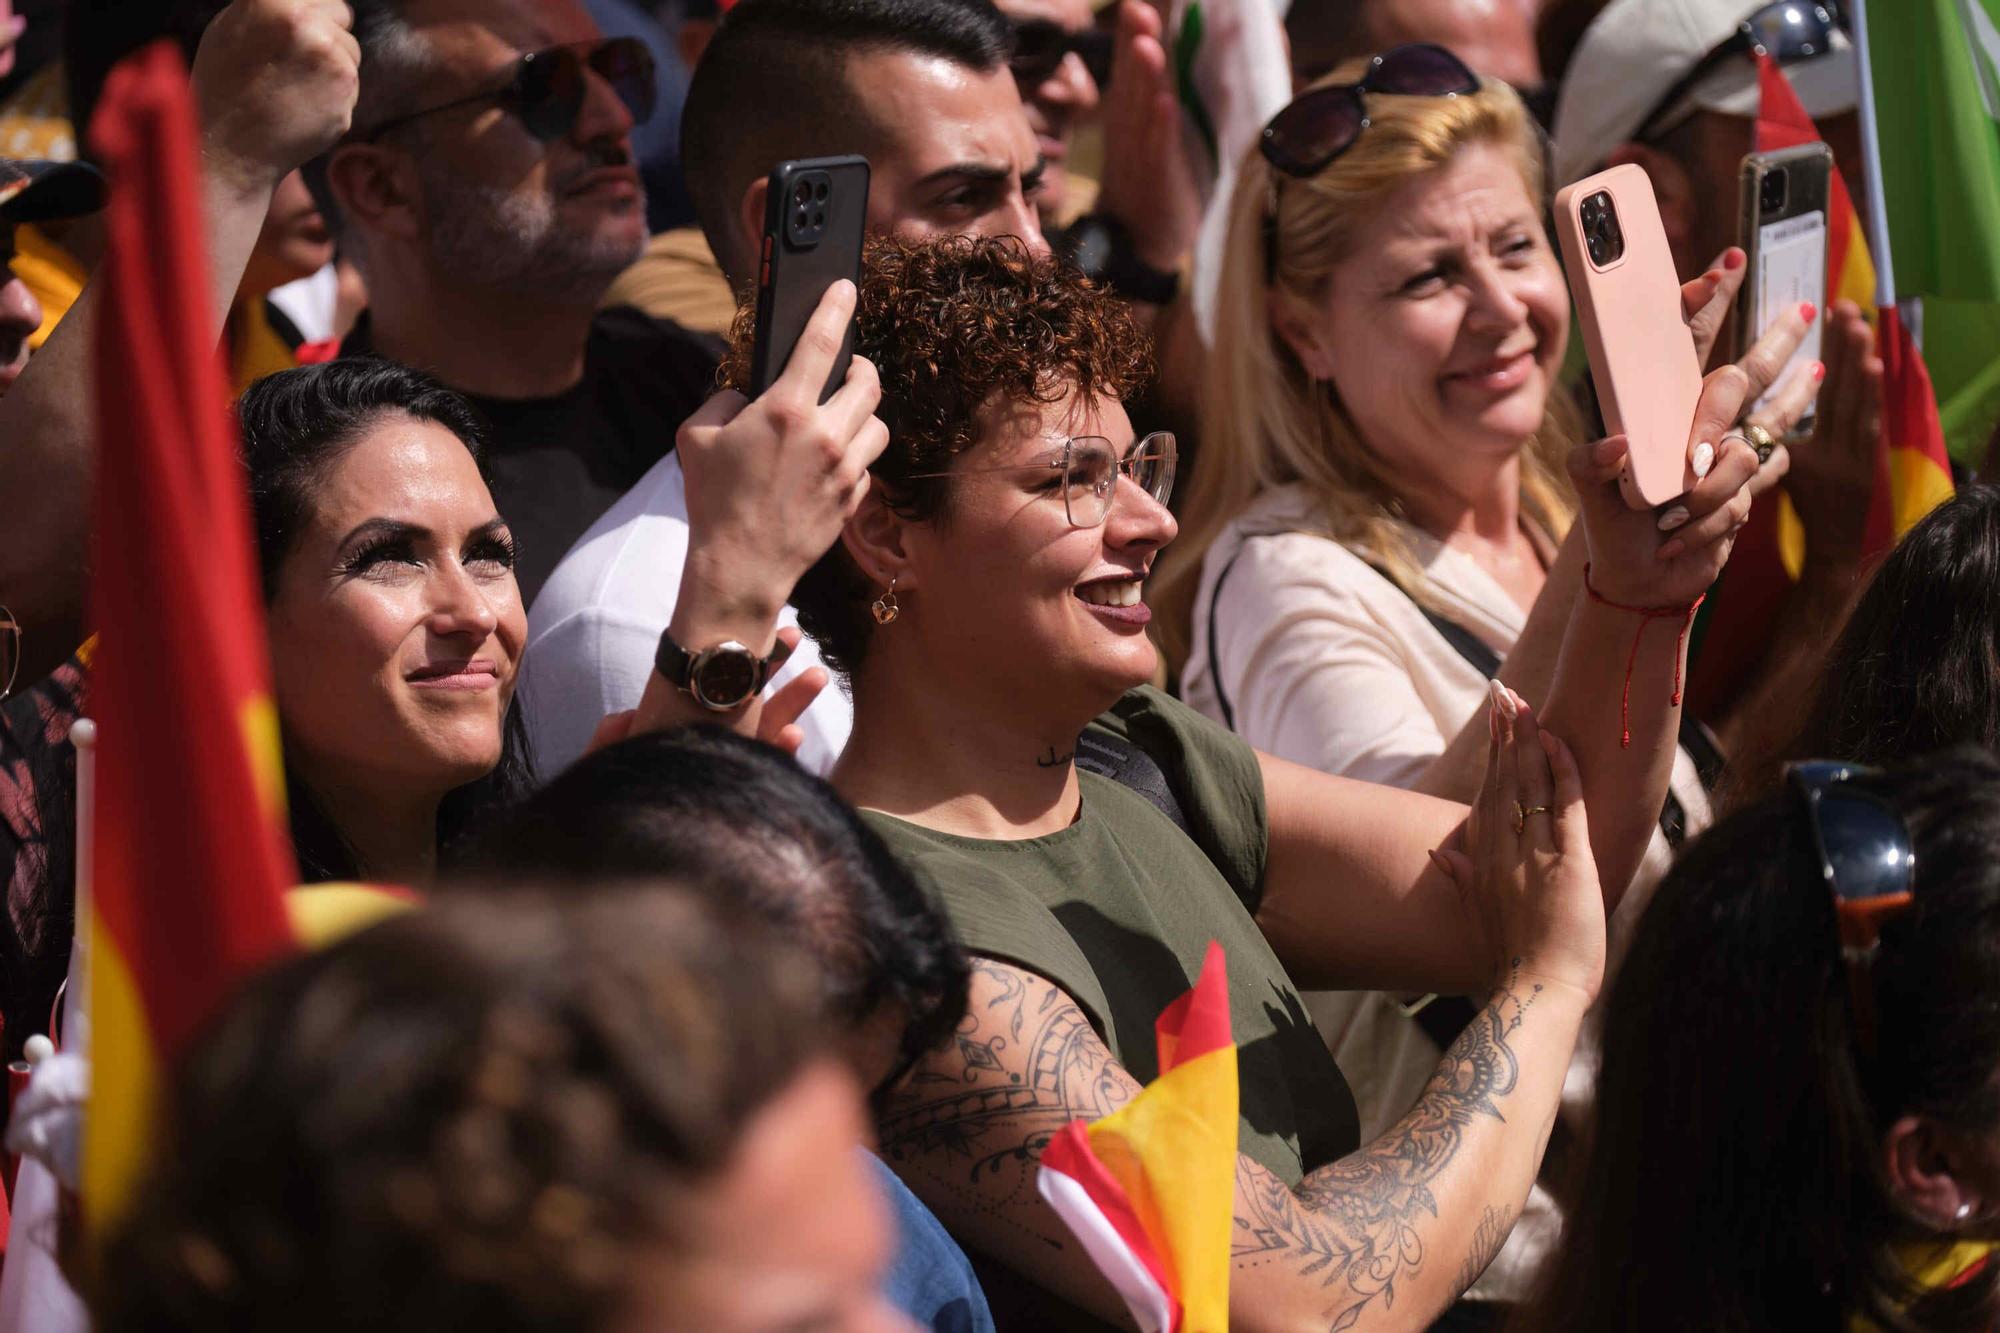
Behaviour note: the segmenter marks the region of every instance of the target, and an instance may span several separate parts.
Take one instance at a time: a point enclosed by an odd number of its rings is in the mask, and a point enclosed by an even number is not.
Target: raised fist
[[[192,79],[202,127],[204,157],[211,168],[247,189],[272,190],[283,177],[329,148],[349,127],[359,87],[360,48],[351,31],[353,13],[345,0],[233,0],[209,25],[196,54]]]

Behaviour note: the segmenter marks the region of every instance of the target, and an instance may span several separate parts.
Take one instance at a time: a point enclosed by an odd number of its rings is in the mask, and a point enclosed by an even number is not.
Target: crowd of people
[[[314,0],[17,1],[0,129],[45,147],[0,160],[0,436],[0,1042],[15,1061],[53,1030],[76,927],[78,769],[70,724],[92,713],[88,546],[95,434],[105,195],[86,132],[109,69],[157,38],[180,44],[198,109],[211,326],[230,368],[300,878],[401,887],[389,917],[274,966],[241,987],[174,1067],[138,1200],[105,1236],[65,1235],[66,1267],[99,1329],[1047,1330],[1134,1327],[1127,1305],[1036,1187],[1052,1136],[1126,1106],[1161,1070],[1153,1026],[1222,944],[1240,1083],[1228,1319],[1231,1329],[1996,1329],[2000,1308],[2000,492],[1969,481],[1872,565],[1863,541],[1881,434],[1883,365],[1862,310],[1808,302],[1743,331],[1735,181],[1755,120],[1754,0],[1293,0],[1293,98],[1232,167],[1211,330],[1200,327],[1190,283],[1205,190],[1165,14],[1146,0]],[[1685,439],[1692,489],[1655,510],[1631,507],[1580,356],[1549,210],[1557,186],[1629,162],[1653,179],[1704,381]],[[849,153],[870,164],[861,278],[828,287],[782,371],[759,393],[751,369],[767,177],[776,163]],[[1702,717],[1687,703],[1691,623],[1757,505],[1796,513],[1802,556],[1761,655]],[[1815,40],[1779,54],[1851,188],[1864,195],[1854,49],[1833,6],[1788,5]]]

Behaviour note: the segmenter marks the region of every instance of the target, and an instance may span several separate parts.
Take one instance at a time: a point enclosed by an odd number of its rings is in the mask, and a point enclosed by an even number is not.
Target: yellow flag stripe
[[[83,1192],[90,1211],[87,1220],[93,1235],[103,1236],[127,1210],[147,1151],[158,1084],[157,1056],[139,989],[112,932],[96,917],[90,922],[89,971],[90,1056],[93,1070],[93,1089],[85,1125],[85,1144],[82,1162]]]

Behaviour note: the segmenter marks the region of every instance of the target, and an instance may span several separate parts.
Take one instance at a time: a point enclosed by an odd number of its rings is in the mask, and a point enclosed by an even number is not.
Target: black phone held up
[[[867,210],[870,165],[862,156],[852,155],[781,162],[769,175],[764,228],[757,265],[757,303],[752,362],[752,397],[760,395],[782,374],[796,344],[828,288],[842,277],[858,284]],[[855,328],[851,322],[818,401],[826,402],[844,382],[852,355]]]

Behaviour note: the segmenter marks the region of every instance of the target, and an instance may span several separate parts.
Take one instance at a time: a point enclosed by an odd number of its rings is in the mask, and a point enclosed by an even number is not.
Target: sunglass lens
[[[1321,89],[1301,96],[1269,122],[1262,133],[1262,150],[1267,159],[1280,170],[1298,176],[1312,173],[1355,141],[1365,117],[1360,93],[1349,85]]]
[[[1837,789],[1822,791],[1818,811],[1822,844],[1834,874],[1836,892],[1845,900],[1854,901],[1910,892],[1913,883],[1914,861],[1904,823],[1893,811],[1858,793],[1844,793]]]
[[[1071,48],[1077,52],[1095,83],[1101,89],[1109,87],[1114,39],[1110,33],[1092,29],[1076,33],[1071,40]]]
[[[649,121],[657,104],[656,66],[652,55],[637,38],[618,38],[604,43],[590,57],[591,68],[607,81],[637,123]]]
[[[1831,50],[1831,31],[1837,21],[1825,5],[1795,3],[1789,2],[1770,5],[1752,16],[1747,22],[1753,41],[1781,63],[1823,54]]]
[[[1399,47],[1387,53],[1366,78],[1369,91],[1398,95],[1441,96],[1453,93],[1468,93],[1477,90],[1478,81],[1466,65],[1447,49],[1426,42]]]
[[[1019,22],[1013,26],[1013,49],[1010,59],[1010,69],[1018,82],[1027,87],[1036,86],[1053,76],[1061,64],[1067,52],[1066,34],[1060,26],[1046,21]]]
[[[585,88],[583,64],[575,51],[567,48],[556,48],[534,54],[523,61],[517,84],[517,113],[525,126],[537,139],[548,142],[566,135],[574,125],[583,102]]]

